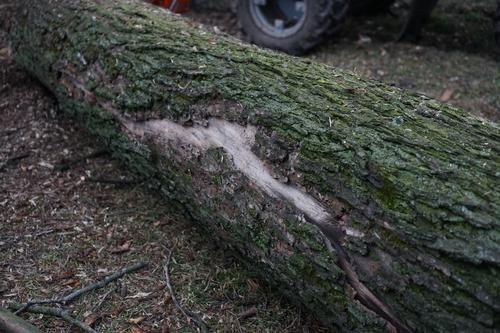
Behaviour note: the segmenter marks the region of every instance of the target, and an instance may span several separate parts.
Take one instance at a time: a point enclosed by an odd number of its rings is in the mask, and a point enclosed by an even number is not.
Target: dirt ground
[[[123,267],[142,261],[149,265],[99,290],[86,294],[68,306],[73,316],[92,325],[98,332],[196,332],[175,307],[166,285],[163,270],[167,249],[172,249],[174,259],[170,266],[173,289],[183,305],[202,316],[214,332],[328,332],[299,308],[289,303],[213,243],[191,223],[170,211],[168,204],[158,198],[98,147],[99,143],[61,113],[50,94],[12,61],[6,31],[10,14],[9,7],[0,3],[0,307],[33,299],[46,299],[63,295],[97,280]],[[393,43],[402,19],[388,15],[350,19],[341,37],[320,47],[308,56],[316,60],[357,72],[369,77],[427,94],[464,108],[478,115],[496,121],[500,120],[500,71],[498,54],[494,49],[489,18],[496,1],[461,1],[443,0],[426,29],[425,37],[420,45]],[[189,16],[219,30],[238,35],[234,18],[230,13],[194,13]],[[23,314],[25,318],[47,332],[76,332],[66,322],[43,315]]]

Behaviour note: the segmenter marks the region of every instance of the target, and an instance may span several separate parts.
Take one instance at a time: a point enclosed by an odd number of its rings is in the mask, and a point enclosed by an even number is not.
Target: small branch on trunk
[[[22,309],[27,312],[41,314],[58,317],[75,326],[76,326],[85,332],[92,333],[98,333],[94,329],[82,322],[72,317],[68,311],[62,308],[52,307],[47,307],[36,305],[34,305],[28,308],[25,308],[25,305],[21,304],[14,303],[9,305],[9,308],[18,310],[16,312]]]
[[[205,333],[209,332],[208,326],[199,315],[183,307],[177,299],[174,292],[173,288],[171,284],[170,275],[170,264],[172,256],[172,251],[169,251],[165,265],[163,266],[166,283],[168,289],[171,297],[172,301],[176,307],[186,318],[188,322],[192,322],[199,328],[200,332]]]

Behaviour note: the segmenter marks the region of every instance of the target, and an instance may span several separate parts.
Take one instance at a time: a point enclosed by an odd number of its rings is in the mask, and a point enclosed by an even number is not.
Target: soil
[[[81,297],[68,306],[74,317],[87,322],[100,332],[193,332],[197,331],[176,308],[166,287],[163,267],[168,249],[173,250],[173,261],[170,266],[172,282],[177,297],[184,306],[201,315],[214,332],[328,332],[299,308],[283,299],[273,289],[240,265],[233,257],[216,246],[190,222],[171,212],[167,203],[160,200],[99,147],[99,142],[61,113],[50,93],[14,63],[9,50],[7,31],[12,12],[10,3],[0,5],[0,308],[16,302],[57,297],[96,281],[119,269],[141,261],[147,262],[148,267]],[[489,38],[492,28],[487,23],[496,1],[471,1],[466,3],[443,0],[425,31],[424,39],[420,45],[393,43],[402,19],[388,15],[350,19],[342,36],[321,46],[307,57],[438,98],[496,122],[500,117],[500,71],[497,52]],[[206,24],[208,29],[230,33],[241,37],[232,13],[190,13],[190,18]],[[66,322],[48,316],[24,314],[21,316],[47,332],[76,332]],[[242,315],[250,310],[251,316]]]

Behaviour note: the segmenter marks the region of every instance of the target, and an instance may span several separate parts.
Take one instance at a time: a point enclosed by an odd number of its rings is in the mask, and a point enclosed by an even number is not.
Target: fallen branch
[[[106,277],[102,280],[75,291],[63,297],[55,299],[49,300],[41,300],[29,301],[25,304],[18,308],[15,313],[16,315],[25,311],[28,311],[31,307],[35,305],[48,304],[67,304],[83,294],[90,291],[102,288],[109,284],[111,282],[120,278],[126,274],[134,272],[146,266],[146,263],[140,262],[136,264],[122,269]]]
[[[143,261],[136,264],[122,269],[108,276],[102,280],[98,282],[85,287],[74,292],[66,296],[61,299],[64,304],[65,304],[71,301],[85,293],[94,290],[99,289],[104,287],[111,282],[120,278],[126,274],[134,272],[143,268],[147,265]]]
[[[41,314],[58,317],[75,326],[76,326],[85,332],[92,333],[98,333],[94,329],[82,322],[74,318],[70,315],[68,311],[63,308],[51,307],[46,307],[37,305],[33,305],[28,308],[22,304],[14,303],[9,305],[9,308],[17,310],[16,312],[20,310],[27,312]]]
[[[172,256],[172,251],[169,252],[165,265],[163,266],[166,283],[168,289],[171,297],[172,301],[176,307],[186,318],[188,323],[193,322],[199,329],[203,333],[208,333],[209,331],[208,326],[199,315],[183,307],[177,299],[174,292],[173,288],[171,284],[170,275],[169,269]]]
[[[50,304],[61,304],[61,301],[57,299],[52,299],[54,300],[39,300],[29,301],[21,307],[17,309],[16,310],[14,313],[16,315],[29,310],[29,308],[35,305]]]

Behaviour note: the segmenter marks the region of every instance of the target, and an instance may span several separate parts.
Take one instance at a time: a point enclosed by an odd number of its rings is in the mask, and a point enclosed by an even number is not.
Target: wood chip
[[[238,314],[238,318],[241,320],[246,320],[244,319],[250,318],[256,315],[257,313],[257,308],[254,306],[250,308],[249,309],[242,312]]]
[[[139,316],[141,317],[131,318],[130,317],[129,322],[133,324],[137,325],[143,322],[146,318],[145,316]]]
[[[84,323],[91,327],[102,317],[98,314],[93,313],[85,317],[84,322]]]
[[[61,286],[70,286],[75,288],[76,287],[80,286],[80,281],[75,279],[70,279],[61,283]]]
[[[165,320],[161,322],[161,324],[160,333],[170,333],[170,329],[169,329],[170,327],[169,323]]]
[[[131,247],[131,241],[128,241],[123,244],[117,247],[111,249],[110,252],[113,254],[119,254],[124,253],[130,251]]]
[[[66,280],[73,278],[75,276],[75,272],[73,270],[70,270],[66,271],[60,272],[54,275],[53,278],[55,281]]]
[[[248,289],[251,293],[255,293],[259,290],[260,286],[255,280],[251,279],[247,279],[247,283]]]
[[[143,299],[148,297],[153,293],[151,292],[139,292],[136,294],[131,296],[127,296],[126,299]]]
[[[146,332],[142,329],[136,326],[135,326],[131,328],[131,332],[134,333],[144,333]]]
[[[453,89],[448,88],[444,90],[439,99],[443,102],[447,102],[452,98],[454,91]]]

